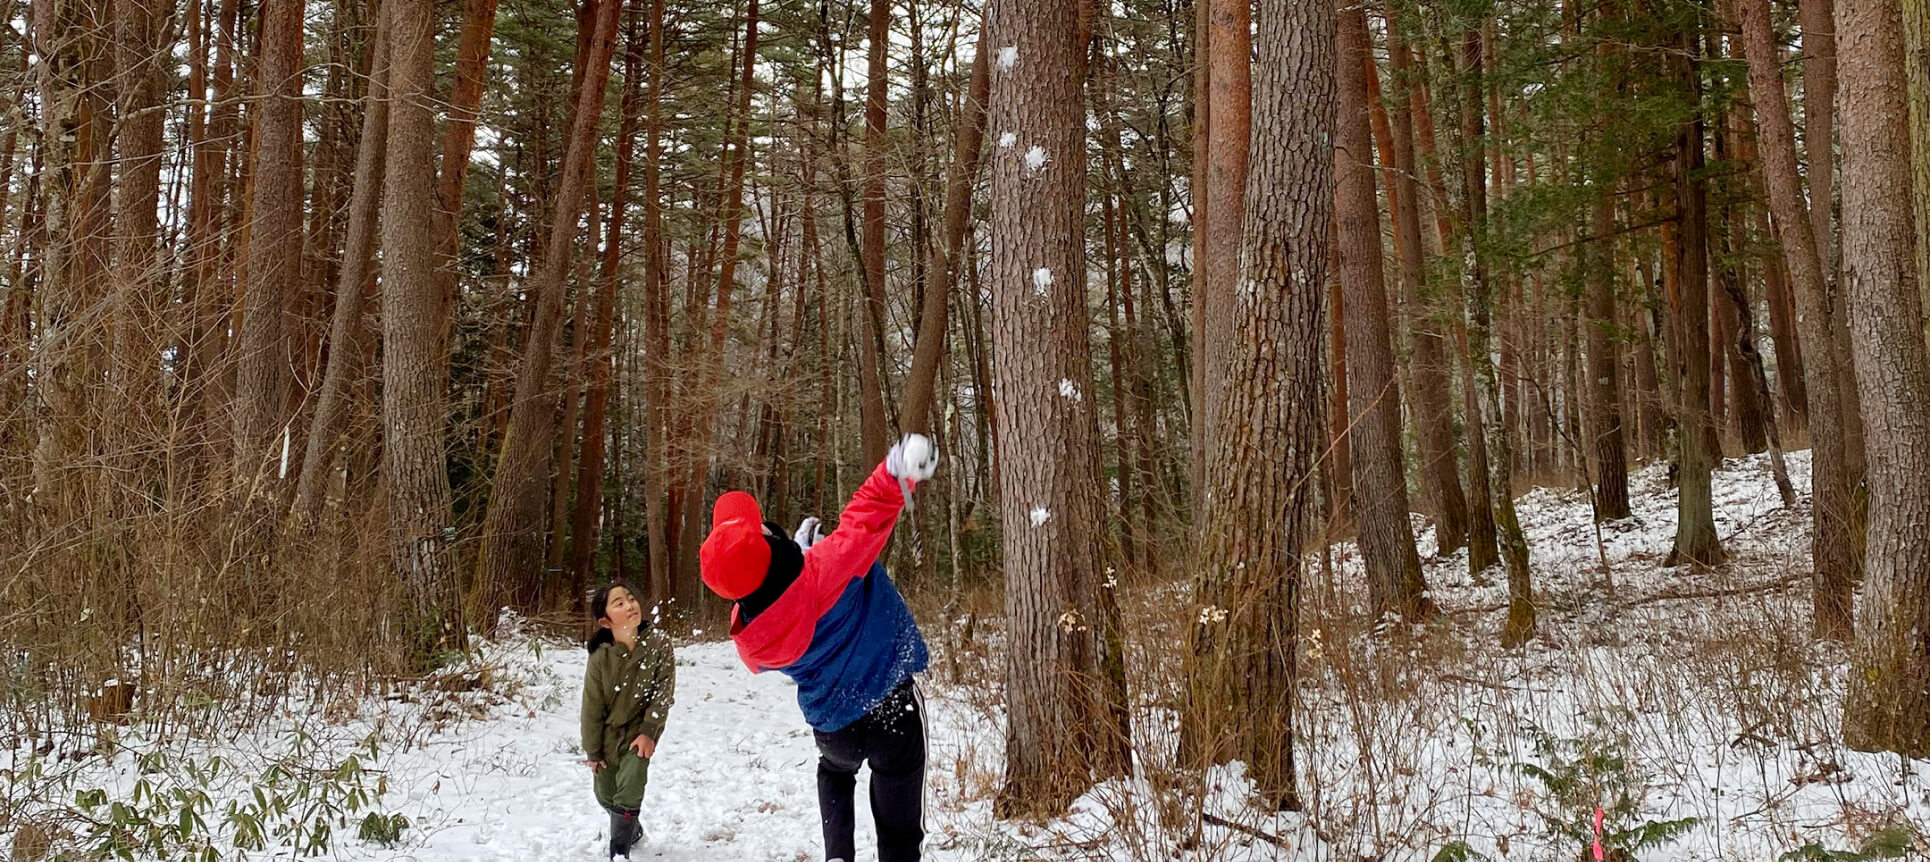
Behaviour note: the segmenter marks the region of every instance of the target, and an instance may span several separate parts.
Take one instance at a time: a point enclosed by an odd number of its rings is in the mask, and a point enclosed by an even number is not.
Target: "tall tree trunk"
[[[1353,488],[1352,439],[1349,433],[1350,413],[1348,406],[1350,400],[1345,323],[1347,302],[1337,268],[1328,268],[1325,284],[1329,309],[1327,319],[1327,341],[1329,374],[1326,379],[1326,431],[1324,451],[1328,453],[1321,467],[1326,493],[1325,533],[1328,541],[1335,541],[1352,530]],[[1330,224],[1328,250],[1329,260],[1338,259],[1337,224]]]
[[[1846,480],[1851,496],[1850,526],[1853,546],[1860,549],[1864,527],[1864,495],[1862,491],[1866,469],[1861,399],[1853,364],[1845,293],[1838,281],[1841,261],[1835,226],[1836,123],[1838,88],[1837,24],[1834,18],[1835,0],[1799,0],[1803,53],[1802,62],[1804,141],[1807,158],[1808,217],[1822,269],[1829,308],[1827,341],[1809,340],[1816,349],[1833,349]]]
[[[1493,494],[1489,486],[1485,424],[1473,386],[1471,359],[1465,345],[1465,327],[1457,313],[1451,328],[1454,342],[1451,348],[1461,376],[1466,443],[1468,451],[1467,482],[1469,571],[1475,578],[1501,563]],[[1427,70],[1423,63],[1410,63],[1416,83],[1410,90],[1409,100],[1413,116],[1419,160],[1425,168],[1432,199],[1443,203],[1435,209],[1435,236],[1443,249],[1454,249],[1450,254],[1460,257],[1458,231],[1469,229],[1452,223],[1455,217],[1464,217],[1449,193],[1438,148]],[[1410,50],[1395,54],[1397,63],[1404,63],[1416,57]],[[1395,18],[1389,17],[1390,39],[1400,39]],[[1465,302],[1465,294],[1453,298]]]
[[[1103,507],[1093,472],[1094,426],[1092,411],[1084,254],[1085,116],[1083,97],[1086,46],[1077,38],[1077,0],[994,0],[988,11],[986,36],[999,51],[988,103],[988,129],[1023,141],[991,160],[993,323],[1001,350],[992,372],[1001,401],[996,421],[1010,650],[1006,666],[1008,721],[1005,785],[996,806],[1002,814],[1057,812],[1083,792],[1122,728],[1110,727],[1101,680],[1099,577],[1103,560],[1098,539]]]
[[[1479,415],[1482,427],[1469,432],[1482,434],[1484,446],[1480,453],[1492,499],[1495,530],[1507,571],[1509,608],[1501,643],[1510,649],[1526,643],[1534,634],[1536,617],[1526,541],[1516,514],[1512,494],[1512,429],[1503,411],[1493,354],[1493,288],[1477,235],[1485,229],[1487,187],[1482,161],[1485,118],[1482,100],[1483,57],[1481,29],[1472,26],[1463,32],[1460,50],[1463,79],[1461,94],[1461,157],[1455,161],[1461,182],[1449,186],[1451,195],[1458,192],[1462,227],[1457,233],[1467,314],[1470,416]]]
[[[449,95],[449,107],[443,133],[434,222],[437,259],[436,268],[440,349],[447,355],[455,321],[459,287],[457,254],[464,187],[469,167],[498,4],[496,0],[463,0],[461,29],[456,50],[454,69],[455,79]]]
[[[1930,492],[1930,350],[1923,339],[1922,300],[1916,280],[1908,130],[1899,120],[1906,112],[1903,35],[1897,25],[1898,6],[1890,0],[1841,0],[1836,7],[1837,34],[1845,46],[1840,95],[1843,150],[1843,270],[1849,297],[1849,317],[1868,450],[1869,514],[1862,609],[1844,722],[1845,741],[1861,750],[1891,750],[1910,757],[1930,757]]]
[[[615,356],[611,351],[621,260],[622,239],[643,91],[644,68],[648,43],[639,31],[638,12],[629,9],[625,35],[624,78],[610,216],[604,233],[602,267],[586,353],[590,364],[576,500],[571,533],[571,568],[575,588],[572,603],[580,604],[596,559],[606,452],[606,430]]]
[[[1193,0],[1195,15],[1192,23],[1192,86],[1190,94],[1191,170],[1187,187],[1190,199],[1191,257],[1189,264],[1192,291],[1189,324],[1192,359],[1185,375],[1188,393],[1189,441],[1200,441],[1206,439],[1207,414],[1205,377],[1212,338],[1205,324],[1212,295],[1207,264],[1211,238],[1209,173],[1212,156],[1211,118],[1213,103],[1212,62],[1213,0]],[[1197,504],[1204,477],[1205,452],[1197,444],[1189,447],[1188,479],[1192,497]]]
[[[76,468],[91,456],[88,428],[93,419],[88,402],[90,384],[103,370],[102,348],[87,316],[101,300],[100,276],[105,267],[106,218],[107,104],[93,83],[103,79],[101,40],[91,22],[109,18],[107,7],[89,0],[48,0],[30,5],[32,48],[38,59],[41,131],[40,216],[39,280],[33,294],[36,306],[31,316],[36,345],[30,350],[33,396],[38,402],[36,442],[32,462],[35,508],[57,523],[83,517],[82,484]]]
[[[382,304],[383,477],[388,497],[388,549],[391,568],[404,581],[410,605],[406,624],[419,661],[431,660],[436,651],[463,643],[464,631],[447,549],[451,524],[450,495],[444,449],[446,411],[435,315],[434,247],[432,238],[434,114],[438,110],[433,89],[435,13],[433,0],[384,0],[389,57],[389,124],[385,174],[380,239],[383,252]]]
[[[153,440],[141,438],[156,429],[161,395],[160,371],[169,296],[166,275],[159,253],[164,120],[162,104],[169,74],[161,60],[164,51],[171,57],[174,45],[164,43],[168,8],[157,0],[116,0],[116,12],[120,26],[117,76],[122,82],[119,101],[120,170],[117,249],[118,331],[115,346],[118,394],[124,405],[113,424],[120,430],[115,445],[124,457],[141,458],[133,453],[149,451]],[[134,463],[130,484],[146,478]]]
[[[931,283],[926,289],[910,373],[905,384],[905,397],[899,418],[907,431],[928,431],[935,427],[932,407],[940,362],[943,358],[948,326],[949,299],[970,221],[972,192],[982,147],[990,76],[984,43],[981,39],[974,51],[969,89],[960,107],[962,113],[957,119],[954,157],[947,170],[943,243],[934,252],[929,268]]]
[[[1901,0],[1900,6],[1904,24],[1905,56],[1904,73],[1908,94],[1911,153],[1910,162],[1914,196],[1914,221],[1916,229],[1916,278],[1926,306],[1930,306],[1930,0]],[[1930,333],[1930,320],[1926,320],[1927,333]]]
[[[288,420],[293,379],[290,344],[301,321],[295,312],[303,255],[302,201],[303,191],[301,78],[303,55],[305,0],[269,0],[262,7],[260,56],[256,72],[262,99],[258,102],[245,292],[240,306],[232,455],[237,483],[266,481],[279,456],[284,423]]]
[[[1417,180],[1412,104],[1407,91],[1423,85],[1413,80],[1408,48],[1389,28],[1388,48],[1396,76],[1396,98],[1392,99],[1391,128],[1394,161],[1389,191],[1399,203],[1394,226],[1402,279],[1403,303],[1408,310],[1412,350],[1409,368],[1421,483],[1436,512],[1436,553],[1446,555],[1466,545],[1469,513],[1458,470],[1450,397],[1452,392],[1439,310],[1432,307],[1426,296],[1426,260],[1420,225],[1420,184]]]
[[[551,216],[548,238],[531,270],[530,291],[536,306],[517,373],[516,388],[498,467],[492,478],[489,509],[485,517],[478,567],[476,611],[485,630],[493,628],[495,612],[515,578],[542,571],[545,481],[550,474],[558,403],[550,378],[565,312],[571,254],[589,184],[596,139],[613,54],[619,0],[596,0],[593,33],[584,57],[586,66],[574,107],[562,175]],[[434,296],[425,301],[433,308]]]
[[[1194,383],[1197,394],[1196,441],[1214,439],[1222,368],[1233,345],[1213,323],[1228,320],[1239,275],[1239,254],[1250,141],[1251,85],[1251,10],[1250,3],[1215,0],[1203,4],[1207,48],[1208,76],[1204,213],[1197,201],[1194,209],[1205,239],[1198,249],[1206,255],[1193,263],[1199,278],[1194,286],[1195,319],[1194,344]],[[1196,506],[1203,486],[1207,454],[1196,446],[1192,456]]]
[[[1740,253],[1744,244],[1743,213],[1738,186],[1745,185],[1732,175],[1723,182],[1722,204],[1718,209],[1718,220],[1713,237],[1717,287],[1712,294],[1721,324],[1721,352],[1726,358],[1731,389],[1733,393],[1735,423],[1744,454],[1757,454],[1767,449],[1764,410],[1773,410],[1773,403],[1757,391],[1750,364],[1757,359],[1754,332],[1743,328],[1743,318],[1753,315],[1738,313],[1738,308],[1728,296],[1741,290],[1746,298],[1744,264]],[[1717,125],[1716,152],[1718,160],[1728,162],[1740,159],[1736,144],[1732,110],[1721,115]]]
[[[683,543],[686,549],[699,545],[701,521],[692,505],[701,496],[712,459],[717,455],[713,432],[720,406],[716,399],[732,311],[736,267],[744,217],[743,194],[748,157],[752,90],[757,45],[758,1],[750,0],[747,11],[742,71],[736,87],[733,127],[722,164],[726,182],[720,226],[723,232],[716,288],[716,306],[708,312],[709,329],[705,346],[698,353],[707,360],[695,376],[701,387],[690,410],[696,416],[685,448],[689,459],[684,485]],[[680,591],[690,586],[696,572],[696,557],[687,553],[679,560],[685,570],[677,587]]]
[[[1709,377],[1708,394],[1708,415],[1711,428],[1710,455],[1713,463],[1721,463],[1724,439],[1731,430],[1730,400],[1728,382],[1726,345],[1732,341],[1732,324],[1726,313],[1727,303],[1720,301],[1722,275],[1718,271],[1714,288],[1706,290],[1707,305],[1703,312],[1705,331],[1709,337],[1706,346]],[[1708,212],[1706,181],[1697,181],[1703,188],[1703,241],[1709,265],[1720,266],[1720,249],[1707,249],[1713,240]],[[1712,227],[1716,236],[1722,235],[1721,224]]]
[[[1591,435],[1596,463],[1597,495],[1597,517],[1606,521],[1630,517],[1625,443],[1621,408],[1619,319],[1616,307],[1615,200],[1612,187],[1598,187],[1593,210],[1593,257],[1588,288],[1587,348],[1593,429]]]
[[[296,493],[294,512],[298,525],[312,531],[321,512],[332,466],[337,458],[338,429],[350,398],[349,382],[359,376],[369,359],[364,317],[366,286],[373,276],[375,247],[388,153],[388,118],[391,110],[388,89],[389,62],[386,27],[378,26],[375,37],[350,204],[349,224],[335,290],[336,302],[331,322],[328,359],[313,412]]]
[[[1702,175],[1704,123],[1699,115],[1677,129],[1675,160],[1672,167],[1680,248],[1677,276],[1679,351],[1673,360],[1681,383],[1678,405],[1678,436],[1680,444],[1677,478],[1679,488],[1677,537],[1665,565],[1691,565],[1702,569],[1723,565],[1726,557],[1715,529],[1712,505],[1712,470],[1719,451],[1710,419],[1710,356],[1706,183]],[[1692,33],[1678,36],[1675,47],[1681,56],[1674,60],[1677,76],[1692,94],[1699,94],[1700,37]]]
[[[1334,127],[1333,5],[1327,0],[1265,0],[1260,7],[1256,156],[1250,179],[1243,260],[1255,288],[1232,295],[1233,350],[1228,352],[1217,442],[1210,447],[1206,514],[1199,520],[1196,601],[1201,607],[1189,654],[1186,732],[1212,760],[1243,759],[1258,796],[1271,808],[1298,810],[1292,740],[1299,576],[1311,498],[1309,481],[1322,445],[1320,368],[1327,338],[1321,319],[1333,192],[1326,146]]]
[[[865,463],[875,463],[885,456],[891,437],[885,404],[883,329],[885,325],[885,168],[888,74],[887,56],[891,0],[871,0],[868,17],[867,87],[865,112],[862,264],[866,299],[860,318],[862,335],[859,349],[861,436]]]
[[[1391,613],[1417,621],[1434,612],[1421,572],[1410,521],[1401,431],[1401,400],[1394,359],[1383,270],[1383,254],[1375,188],[1366,74],[1371,49],[1365,12],[1349,4],[1336,12],[1335,80],[1338,110],[1335,122],[1334,178],[1339,244],[1338,271],[1346,296],[1345,310],[1352,451],[1355,496],[1353,509],[1368,577],[1371,609],[1377,619]]]
[[[1640,289],[1635,294],[1641,301],[1629,304],[1631,316],[1629,329],[1634,335],[1636,405],[1640,442],[1636,453],[1642,458],[1651,458],[1660,451],[1665,431],[1665,403],[1656,362],[1656,304],[1653,298],[1657,287],[1650,268],[1652,256],[1644,252],[1638,259],[1636,271]]]
[[[645,124],[644,193],[644,228],[645,264],[644,285],[646,453],[645,457],[646,539],[649,555],[649,590],[652,606],[660,608],[674,597],[672,573],[681,550],[672,543],[678,529],[666,506],[670,483],[670,457],[675,441],[670,438],[671,412],[669,401],[671,390],[667,360],[671,343],[669,328],[670,295],[668,249],[663,227],[661,189],[662,117],[667,105],[664,95],[665,52],[664,47],[665,0],[651,0],[648,87],[648,113]]]

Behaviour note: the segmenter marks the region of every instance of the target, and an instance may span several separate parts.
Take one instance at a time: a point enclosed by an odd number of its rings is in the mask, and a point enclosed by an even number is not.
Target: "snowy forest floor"
[[[1716,517],[1733,565],[1706,575],[1660,567],[1673,538],[1675,498],[1657,467],[1633,477],[1634,519],[1594,530],[1586,494],[1539,488],[1519,500],[1540,596],[1540,637],[1523,651],[1497,648],[1505,579],[1470,580],[1461,553],[1426,562],[1443,622],[1370,633],[1353,547],[1335,546],[1331,578],[1315,565],[1303,584],[1302,695],[1296,730],[1304,812],[1274,816],[1247,807],[1238,764],[1217,770],[1172,806],[1173,695],[1185,625],[1182,587],[1135,589],[1127,602],[1139,775],[1093,788],[1059,821],[1002,824],[991,817],[1002,746],[997,626],[924,615],[935,657],[926,685],[930,713],[928,859],[1432,860],[1445,859],[1575,860],[1583,857],[1598,805],[1610,840],[1635,859],[1862,859],[1827,852],[1880,851],[1922,859],[1930,847],[1930,763],[1845,750],[1839,732],[1845,665],[1841,650],[1809,640],[1807,452],[1790,455],[1799,501],[1784,508],[1762,457],[1729,460],[1715,481]],[[97,823],[122,823],[139,856],[185,857],[209,835],[223,854],[256,843],[250,858],[291,858],[323,822],[333,830],[323,859],[598,860],[606,824],[575,746],[582,649],[511,628],[465,666],[390,697],[311,696],[292,700],[276,722],[204,738],[175,726],[122,728],[111,756],[68,761],[21,742],[0,751],[12,813],[0,820],[0,844],[17,855],[46,825],[79,838]],[[787,862],[819,858],[813,743],[784,677],[745,673],[729,644],[702,633],[678,647],[679,698],[651,772],[639,859]],[[365,819],[369,811],[408,819],[392,845]],[[869,814],[860,793],[860,859],[873,859]],[[1155,812],[1185,810],[1168,830]]]

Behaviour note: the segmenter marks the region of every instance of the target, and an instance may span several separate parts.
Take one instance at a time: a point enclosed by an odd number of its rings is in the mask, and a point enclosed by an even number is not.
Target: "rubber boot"
[[[641,831],[636,812],[617,809],[611,809],[610,844],[610,857],[628,859],[630,851],[641,835]]]

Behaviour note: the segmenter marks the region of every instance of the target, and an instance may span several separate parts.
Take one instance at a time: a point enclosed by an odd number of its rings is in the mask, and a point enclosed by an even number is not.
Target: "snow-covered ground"
[[[1661,569],[1674,532],[1674,497],[1653,468],[1634,478],[1635,519],[1594,531],[1585,494],[1539,489],[1519,500],[1540,594],[1541,636],[1525,650],[1495,648],[1505,579],[1468,577],[1461,553],[1427,563],[1427,578],[1448,622],[1367,635],[1356,558],[1349,545],[1336,546],[1331,583],[1316,565],[1307,575],[1297,739],[1304,812],[1273,816],[1245,806],[1239,765],[1215,770],[1188,801],[1210,817],[1185,816],[1171,832],[1160,824],[1156,773],[1172,746],[1171,700],[1159,688],[1175,665],[1184,610],[1170,592],[1136,602],[1135,739],[1143,774],[1094,788],[1060,821],[1002,824],[991,817],[1002,749],[995,627],[981,620],[960,681],[928,679],[931,741],[927,859],[1056,859],[1318,860],[1492,858],[1569,861],[1583,855],[1595,806],[1605,809],[1605,830],[1644,860],[1770,860],[1800,849],[1855,850],[1874,834],[1915,843],[1910,859],[1930,856],[1930,762],[1846,751],[1838,730],[1846,664],[1839,650],[1808,640],[1807,499],[1784,508],[1761,457],[1726,464],[1714,490],[1719,531],[1737,563],[1721,573]],[[13,802],[35,788],[39,799],[0,821],[0,845],[12,850],[23,825],[90,788],[107,792],[91,817],[110,822],[112,801],[172,826],[182,806],[173,791],[208,793],[192,835],[217,834],[224,850],[252,823],[268,835],[250,858],[289,858],[295,851],[276,827],[324,820],[335,830],[323,859],[599,860],[605,823],[576,750],[582,649],[517,633],[488,644],[473,665],[398,698],[326,699],[331,709],[294,709],[242,735],[203,741],[141,727],[124,731],[113,756],[66,761],[23,742],[0,751]],[[678,700],[652,768],[637,859],[799,862],[820,858],[812,739],[783,676],[747,674],[727,643],[699,639],[678,647]],[[406,816],[409,826],[392,846],[359,837],[357,826],[368,811]],[[958,621],[926,619],[936,667],[948,666]],[[859,794],[860,859],[874,859],[863,794]],[[1798,495],[1807,492],[1807,453],[1790,455]]]

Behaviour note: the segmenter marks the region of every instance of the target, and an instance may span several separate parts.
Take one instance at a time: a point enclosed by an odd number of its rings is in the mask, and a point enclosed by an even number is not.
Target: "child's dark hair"
[[[589,604],[590,623],[594,630],[586,643],[586,650],[593,654],[600,646],[614,642],[614,632],[609,628],[598,624],[607,614],[609,597],[614,589],[623,588],[640,604],[643,596],[632,584],[622,580],[614,580],[595,591]],[[639,623],[639,631],[647,629],[652,621],[646,617]]]

